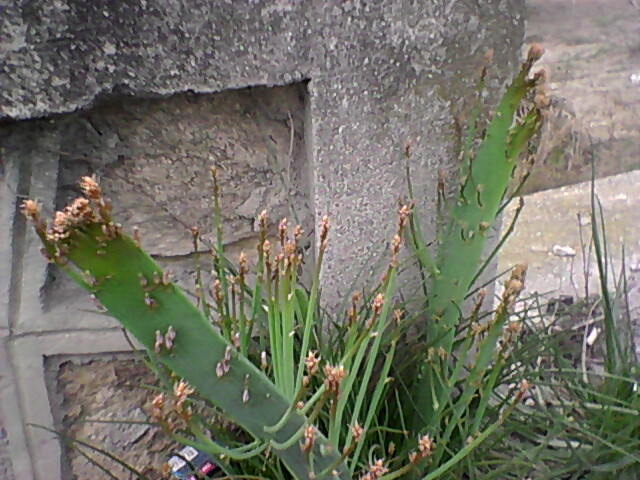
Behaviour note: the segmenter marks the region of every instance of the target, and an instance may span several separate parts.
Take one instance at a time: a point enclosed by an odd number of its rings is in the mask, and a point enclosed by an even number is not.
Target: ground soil
[[[595,185],[606,224],[607,244],[616,275],[623,271],[627,275],[630,310],[636,336],[636,346],[640,355],[640,190],[640,1],[635,7],[630,0],[529,0],[527,43],[540,42],[547,51],[541,63],[549,74],[549,91],[554,101],[548,125],[541,142],[542,152],[528,187],[528,193],[539,192],[525,197],[525,205],[512,236],[501,251],[499,262],[500,272],[522,261],[529,265],[525,296],[537,292],[549,298],[565,294],[578,298],[600,291],[594,255],[587,252],[591,235],[591,159],[595,162],[598,179]],[[514,208],[508,210],[503,220],[503,230],[511,224]],[[553,252],[557,252],[575,250],[576,256],[559,256]]]
[[[591,177],[591,159],[595,159],[598,177],[606,176],[640,168],[640,34],[640,3],[635,0],[528,0],[527,43],[540,43],[547,50],[540,64],[549,74],[548,90],[554,100],[548,128],[542,141],[544,150],[528,186],[528,192],[543,190],[587,180]]]

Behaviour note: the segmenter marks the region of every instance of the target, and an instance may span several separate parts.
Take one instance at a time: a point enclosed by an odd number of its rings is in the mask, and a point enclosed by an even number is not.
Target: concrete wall
[[[0,0],[0,179],[0,477],[47,480],[72,470],[53,435],[26,425],[56,426],[79,414],[73,402],[87,369],[61,367],[60,357],[74,365],[103,361],[115,368],[120,358],[103,355],[130,350],[114,321],[94,313],[91,303],[42,259],[37,242],[17,211],[23,197],[37,198],[51,212],[74,194],[73,182],[84,173],[97,173],[117,208],[116,215],[126,227],[139,226],[146,248],[173,269],[183,286],[190,286],[193,268],[187,227],[196,224],[210,236],[211,185],[207,171],[214,164],[221,171],[226,234],[232,251],[252,250],[255,212],[267,206],[275,220],[294,211],[310,232],[322,214],[330,215],[333,226],[323,279],[327,305],[335,308],[360,269],[393,232],[395,201],[403,191],[402,146],[412,141],[414,181],[425,200],[422,210],[431,215],[437,169],[454,170],[455,142],[454,118],[468,109],[472,81],[486,49],[495,49],[491,88],[494,93],[515,65],[523,35],[522,0],[282,1],[92,1],[72,0],[19,2]],[[93,415],[97,414],[77,397],[75,401]],[[378,274],[365,270],[365,280]],[[76,387],[68,387],[77,374]]]

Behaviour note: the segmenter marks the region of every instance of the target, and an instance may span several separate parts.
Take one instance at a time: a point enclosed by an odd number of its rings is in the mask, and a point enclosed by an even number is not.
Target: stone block
[[[355,279],[374,281],[388,256],[386,243],[394,230],[396,199],[405,193],[403,147],[412,143],[412,175],[428,235],[432,236],[437,171],[443,169],[455,179],[456,138],[455,119],[468,113],[477,72],[485,50],[495,49],[488,94],[494,96],[516,63],[523,34],[523,0],[489,0],[484,2],[432,0],[227,2],[212,0],[204,2],[132,0],[128,2],[16,1],[1,0],[0,53],[0,221],[9,228],[0,230],[0,331],[4,333],[10,363],[0,363],[0,377],[14,379],[2,394],[15,409],[4,417],[16,478],[47,480],[60,469],[60,448],[54,436],[25,426],[30,423],[54,426],[45,383],[44,357],[127,351],[113,320],[97,314],[86,296],[41,259],[36,240],[15,207],[24,196],[37,197],[48,214],[77,194],[75,183],[82,174],[97,174],[116,207],[115,215],[127,229],[138,226],[145,247],[164,265],[171,268],[181,286],[192,287],[193,258],[188,228],[197,224],[206,240],[211,240],[211,183],[208,171],[215,164],[220,174],[225,235],[232,253],[255,251],[255,214],[265,206],[275,221],[284,216],[301,221],[313,241],[313,226],[327,213],[333,225],[322,280],[325,305],[335,311]]]
[[[15,158],[8,157],[4,151],[0,149],[0,224],[3,228],[0,228],[0,329],[9,329],[10,307],[10,302],[12,286],[11,276],[15,247],[13,237],[15,227],[14,223],[18,199],[19,165]]]
[[[178,445],[159,428],[143,423],[118,423],[122,422],[150,422],[150,401],[158,393],[146,387],[159,385],[156,377],[141,361],[131,354],[117,355],[51,356],[46,359],[45,367],[55,426],[71,437],[106,451],[152,478],[159,478],[163,463],[167,462],[167,457]],[[80,454],[76,448],[65,447],[62,458],[62,477],[85,479],[98,478],[104,473]],[[121,479],[137,478],[115,462],[111,461],[97,452],[84,448],[84,452]]]
[[[7,332],[0,330],[0,364],[2,368],[0,378],[0,478],[11,480],[34,478],[30,454],[27,443],[16,376],[13,364],[9,354]]]
[[[6,63],[12,67],[5,74],[7,87],[1,114],[15,119],[70,111],[90,105],[105,92],[143,97],[181,93],[162,104],[136,98],[125,102],[132,130],[115,134],[108,126],[102,141],[133,144],[148,155],[123,165],[128,175],[134,169],[152,185],[133,184],[124,202],[131,223],[154,223],[166,232],[176,223],[168,217],[177,213],[192,223],[203,218],[198,207],[206,198],[204,178],[194,170],[195,154],[232,155],[250,160],[258,169],[264,152],[246,148],[237,129],[232,135],[223,119],[201,117],[208,109],[206,100],[180,92],[206,93],[244,86],[281,84],[303,79],[310,79],[306,146],[314,154],[309,160],[309,177],[329,185],[346,183],[339,173],[352,168],[371,190],[349,181],[362,194],[357,202],[371,203],[371,209],[345,205],[340,208],[354,213],[334,218],[335,231],[363,244],[360,248],[343,250],[339,242],[326,257],[327,271],[361,261],[362,253],[388,238],[389,228],[363,238],[361,217],[384,214],[379,207],[390,203],[388,193],[376,201],[363,192],[396,189],[400,196],[403,173],[400,159],[402,144],[409,139],[418,151],[438,154],[423,160],[415,175],[426,178],[432,193],[437,169],[451,166],[453,118],[467,111],[474,79],[485,50],[495,49],[491,83],[494,94],[516,59],[523,32],[522,0],[494,0],[478,4],[468,2],[384,1],[373,4],[357,1],[338,4],[322,1],[233,4],[210,2],[206,7],[136,1],[125,4],[66,5],[49,6],[36,2],[24,16],[14,7],[7,9],[10,29]],[[326,206],[347,200],[342,191],[311,184],[316,223],[327,211]],[[255,189],[229,201],[245,216],[268,195],[277,194],[277,188],[270,184],[265,192]],[[349,273],[329,276],[324,297],[334,304],[354,279]],[[177,239],[155,234],[148,242],[168,251],[184,252],[190,244],[185,232]],[[207,128],[218,128],[233,144],[218,152],[202,152],[207,137],[213,135]],[[186,197],[173,187],[173,174],[189,176],[197,196]],[[376,134],[375,150],[391,169],[371,162],[371,167],[360,166],[370,158],[371,134]],[[174,209],[150,218],[150,199]],[[228,222],[229,233],[241,235],[248,222]],[[49,46],[63,30],[66,39],[51,56]],[[126,114],[113,112],[108,123],[127,123]],[[101,132],[105,122],[88,113],[87,117]],[[193,142],[192,157],[185,156],[184,144]],[[342,148],[343,155],[323,155],[323,151]],[[275,152],[287,151],[287,144],[276,141]],[[186,95],[192,104],[177,106]],[[70,141],[88,136],[75,132]],[[369,124],[359,131],[348,126]],[[39,62],[48,68],[30,68]],[[77,71],[88,72],[82,77],[73,74]]]
[[[46,216],[55,208],[60,209],[78,194],[77,181],[82,175],[96,174],[114,205],[114,217],[130,232],[135,228],[139,229],[145,249],[166,265],[171,264],[174,274],[188,286],[186,270],[193,271],[192,262],[183,262],[193,251],[190,227],[198,226],[202,236],[201,252],[208,252],[214,241],[213,220],[213,184],[209,168],[217,167],[221,190],[222,222],[225,241],[234,257],[243,249],[253,258],[258,237],[256,215],[266,207],[273,222],[285,217],[302,222],[311,239],[311,208],[309,204],[308,168],[305,164],[304,127],[305,84],[274,88],[255,88],[210,95],[176,95],[166,99],[134,100],[107,103],[81,114],[73,114],[47,122],[45,130],[29,122],[3,127],[10,134],[1,143],[11,165],[21,164],[25,195],[38,199]],[[15,195],[7,194],[4,204],[5,216],[20,228],[7,243],[14,246],[13,262],[15,331],[19,333],[84,328],[107,328],[117,325],[110,318],[97,314],[86,294],[39,255],[39,242],[16,208]],[[38,136],[33,143],[28,138],[29,133]],[[86,312],[78,319],[77,310]]]
[[[17,402],[19,406],[17,411],[20,412],[26,441],[26,448],[12,457],[15,474],[33,468],[33,476],[20,476],[16,478],[31,478],[46,479],[51,478],[51,472],[61,472],[61,449],[57,437],[49,432],[29,425],[39,425],[51,428],[55,425],[45,377],[45,363],[46,357],[58,355],[83,355],[107,352],[129,352],[130,348],[120,330],[111,330],[58,333],[37,336],[29,335],[13,338],[7,341],[9,361],[13,368]],[[13,439],[10,431],[9,438],[13,445]]]

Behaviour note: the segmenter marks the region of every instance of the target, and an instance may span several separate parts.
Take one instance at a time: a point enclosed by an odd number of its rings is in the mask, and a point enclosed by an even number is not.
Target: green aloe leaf
[[[518,74],[507,89],[498,106],[475,153],[464,151],[460,168],[461,186],[451,212],[450,223],[439,245],[434,266],[424,265],[431,272],[427,300],[427,324],[425,330],[426,346],[443,351],[451,358],[456,330],[463,310],[463,303],[477,277],[477,272],[483,268],[483,256],[489,234],[498,217],[520,153],[541,126],[547,99],[543,92],[536,90],[545,78],[543,73],[531,76],[532,67],[542,54],[542,50],[535,45],[530,51]],[[432,416],[438,411],[440,403],[446,400],[443,395],[447,390],[433,371],[439,371],[442,378],[447,378],[450,369],[449,360],[438,360],[431,366],[427,361],[421,370],[413,392],[413,403],[420,406],[420,412],[414,412],[414,429],[418,432],[438,421]],[[524,98],[531,93],[535,94],[534,101],[522,118],[516,118]],[[468,149],[473,143],[467,139]],[[475,126],[474,120],[471,125],[472,131]]]

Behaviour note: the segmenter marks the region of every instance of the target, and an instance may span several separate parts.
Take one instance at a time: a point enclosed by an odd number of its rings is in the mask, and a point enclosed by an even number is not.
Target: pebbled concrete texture
[[[132,2],[37,1],[24,5],[4,0],[2,33],[3,83],[1,116],[22,119],[72,111],[90,105],[98,95],[116,91],[137,94],[169,94],[183,91],[208,92],[251,85],[283,84],[328,73],[332,75],[346,71],[359,71],[364,75],[385,69],[392,84],[399,69],[405,77],[431,75],[446,78],[462,67],[461,60],[487,48],[498,47],[499,61],[512,61],[521,40],[523,4],[516,0],[490,0],[481,6],[471,1],[387,1],[372,3],[362,1],[330,2],[266,1]],[[512,48],[504,48],[507,41],[515,43]]]
[[[453,173],[456,150],[454,118],[468,112],[473,84],[486,49],[495,49],[488,94],[494,96],[516,65],[523,34],[523,0],[405,0],[325,2],[321,0],[297,1],[119,1],[39,0],[23,3],[0,0],[0,222],[0,322],[7,362],[1,362],[3,415],[15,478],[47,480],[61,468],[60,448],[52,436],[25,426],[29,423],[55,425],[42,365],[50,355],[97,355],[128,350],[112,320],[96,313],[88,299],[41,259],[37,243],[15,208],[24,196],[36,197],[49,213],[75,194],[74,182],[81,174],[97,173],[116,206],[125,228],[140,227],[144,243],[158,258],[180,270],[175,274],[186,287],[193,286],[188,227],[196,223],[206,235],[210,234],[208,169],[215,164],[223,180],[223,213],[231,251],[252,250],[255,242],[255,214],[266,205],[275,220],[292,213],[284,193],[293,193],[296,212],[313,241],[313,227],[325,213],[331,215],[332,229],[323,275],[323,294],[328,308],[336,308],[360,270],[378,255],[394,232],[396,199],[404,193],[403,146],[412,143],[411,173],[426,217],[431,217],[438,169]],[[360,281],[375,279],[380,271],[371,266]]]
[[[489,2],[389,1],[372,4],[367,2],[191,2],[31,2],[27,8],[6,4],[4,67],[0,116],[18,119],[68,112],[93,105],[98,99],[123,94],[141,97],[164,96],[186,91],[205,93],[253,85],[277,85],[310,78],[306,129],[310,136],[307,147],[316,220],[326,213],[333,214],[335,230],[326,265],[326,299],[339,298],[373,245],[364,218],[384,215],[389,220],[382,223],[376,242],[392,236],[395,199],[401,193],[402,171],[398,164],[404,142],[413,141],[416,174],[425,177],[427,189],[420,192],[425,199],[432,191],[435,169],[446,166],[454,156],[452,140],[454,115],[464,113],[483,53],[492,47],[495,51],[492,87],[500,85],[514,64],[523,34],[523,1],[495,0]],[[341,175],[352,167],[353,174]]]

